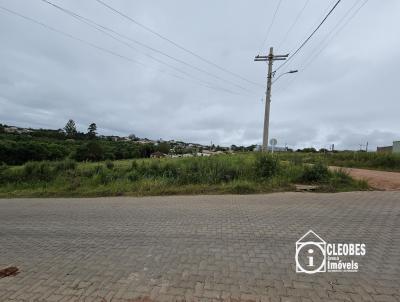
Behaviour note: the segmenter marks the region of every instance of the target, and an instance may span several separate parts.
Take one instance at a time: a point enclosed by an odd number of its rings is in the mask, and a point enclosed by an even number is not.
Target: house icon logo
[[[309,230],[306,234],[301,237],[296,243],[296,253],[295,257],[296,265],[296,272],[299,273],[313,274],[319,272],[326,272],[326,242],[312,230]]]

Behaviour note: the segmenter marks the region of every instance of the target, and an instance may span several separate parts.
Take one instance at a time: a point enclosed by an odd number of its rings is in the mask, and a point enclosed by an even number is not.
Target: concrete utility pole
[[[265,107],[264,124],[263,137],[262,152],[268,152],[268,144],[269,124],[270,106],[271,98],[272,78],[274,74],[272,70],[273,61],[278,60],[285,60],[290,54],[282,55],[273,55],[273,48],[271,46],[270,51],[268,56],[261,56],[257,55],[254,60],[257,61],[268,61],[268,68],[267,83],[266,98]]]

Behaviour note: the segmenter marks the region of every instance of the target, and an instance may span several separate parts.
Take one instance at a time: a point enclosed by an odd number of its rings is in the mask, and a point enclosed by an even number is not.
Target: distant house
[[[166,156],[166,154],[157,151],[157,152],[152,153],[150,156],[152,158],[162,158]]]
[[[225,154],[225,152],[221,151],[216,151],[204,150],[201,152],[199,152],[195,155],[200,156],[208,156],[206,157],[210,156],[217,155]]]
[[[393,147],[391,146],[386,146],[382,147],[377,147],[377,152],[380,153],[392,153],[393,151]]]
[[[153,141],[146,138],[142,139],[135,141],[140,144],[148,144],[152,143],[153,144],[157,144],[157,143]]]
[[[393,143],[392,152],[395,153],[400,153],[400,141],[394,141]]]
[[[203,156],[209,156],[214,154],[214,152],[209,150],[203,150],[202,152]]]
[[[207,157],[211,155],[212,154],[200,152],[198,152],[197,151],[196,156],[200,157],[205,156]]]
[[[400,141],[394,141],[392,146],[377,147],[377,152],[380,153],[395,153],[399,154],[400,152]]]
[[[16,133],[18,132],[18,128],[13,126],[9,127],[4,128],[4,132],[9,133]]]
[[[25,128],[21,128],[13,126],[8,126],[10,127],[5,127],[4,130],[5,133],[18,133],[16,134],[29,133],[33,131],[30,130]]]

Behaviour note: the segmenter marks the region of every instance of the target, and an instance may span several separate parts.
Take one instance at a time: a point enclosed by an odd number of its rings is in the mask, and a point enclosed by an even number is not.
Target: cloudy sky
[[[337,0],[251,0],[202,0],[102,0],[111,6],[158,33],[220,67],[214,66],[164,40],[107,8],[95,0],[48,0],[104,27],[100,31],[40,0],[0,0],[0,124],[61,129],[69,118],[74,119],[80,131],[85,131],[90,122],[96,122],[100,133],[122,135],[133,133],[141,137],[171,139],[203,143],[248,145],[261,142],[263,121],[266,66],[265,62],[253,62],[254,56],[274,45],[277,54],[293,53],[324,17]],[[356,149],[368,141],[372,149],[400,139],[400,92],[399,86],[400,48],[400,0],[343,0],[321,28],[297,55],[276,73],[276,77],[291,69],[298,69],[299,73],[282,76],[273,86],[271,109],[271,124],[270,137],[278,138],[278,145],[326,147],[333,143],[340,149]],[[61,31],[55,32],[41,25],[7,12],[4,8]]]

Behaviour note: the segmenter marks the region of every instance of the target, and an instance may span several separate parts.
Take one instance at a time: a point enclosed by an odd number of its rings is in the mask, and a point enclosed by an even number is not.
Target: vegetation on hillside
[[[9,165],[20,165],[30,161],[49,161],[69,159],[73,159],[79,161],[93,161],[114,160],[140,158],[148,158],[153,152],[157,152],[169,153],[171,146],[167,143],[163,142],[158,144],[152,142],[138,143],[134,135],[128,140],[113,136],[97,136],[97,124],[91,123],[88,128],[87,133],[77,132],[74,120],[69,120],[63,129],[56,130],[40,129],[26,129],[22,132],[6,132],[6,127],[0,124],[0,162]],[[176,152],[187,151],[183,149]]]
[[[153,144],[139,144],[130,142],[103,140],[98,139],[94,140],[56,140],[49,138],[44,138],[36,139],[32,137],[16,135],[5,134],[0,134],[0,162],[10,165],[19,165],[31,161],[41,161],[46,160],[50,161],[70,158],[79,161],[94,161],[128,159],[137,158],[145,158],[150,156],[153,152],[160,151],[161,146],[157,146]]]

